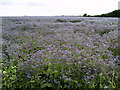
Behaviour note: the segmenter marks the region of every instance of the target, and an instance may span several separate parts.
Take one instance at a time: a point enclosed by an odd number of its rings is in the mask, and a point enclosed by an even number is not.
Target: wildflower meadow
[[[118,45],[118,18],[92,17],[78,17],[62,16],[58,16],[34,17],[27,16],[23,17],[2,17],[2,59],[1,63],[2,67],[2,88],[27,88],[50,89],[62,89],[67,88],[65,89],[78,88],[118,88],[118,58],[119,54]]]

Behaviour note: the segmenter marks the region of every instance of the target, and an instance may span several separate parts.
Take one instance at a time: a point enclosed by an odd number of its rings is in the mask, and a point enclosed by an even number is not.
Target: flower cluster
[[[3,70],[10,74],[10,71],[14,73],[16,69],[17,71],[16,78],[12,78],[14,82],[11,84],[9,84],[9,80],[5,81],[8,77],[6,74],[3,74],[3,78],[5,87],[7,87],[13,84],[20,78],[24,83],[28,82],[28,85],[24,84],[28,87],[35,82],[37,82],[37,86],[35,84],[34,88],[39,86],[42,88],[47,87],[69,88],[74,87],[92,87],[90,88],[99,87],[100,83],[102,88],[107,87],[116,87],[117,73],[118,66],[117,65],[118,60],[117,47],[118,46],[117,41],[118,36],[117,25],[117,18],[92,18],[70,17],[15,17],[4,17],[3,20],[3,58],[2,62],[3,66]],[[114,73],[115,80],[111,82],[111,78]],[[20,81],[21,87],[24,86]],[[17,83],[15,87],[19,86]],[[6,83],[10,85],[7,86]],[[103,81],[98,81],[101,80]]]

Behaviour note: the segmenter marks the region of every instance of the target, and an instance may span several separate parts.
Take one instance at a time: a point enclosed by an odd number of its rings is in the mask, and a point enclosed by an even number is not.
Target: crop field
[[[104,18],[96,17],[98,18],[90,17],[70,17],[66,16],[40,17],[30,17],[26,16],[24,17],[3,17],[2,20],[2,88],[27,88],[50,89],[59,89],[68,88],[66,89],[75,88],[118,88],[118,57],[120,53],[118,51],[118,18]]]

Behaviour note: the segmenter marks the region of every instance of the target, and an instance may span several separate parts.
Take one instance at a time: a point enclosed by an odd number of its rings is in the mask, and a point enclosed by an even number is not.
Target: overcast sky
[[[65,15],[82,15],[86,13],[90,15],[94,15],[106,13],[110,12],[114,10],[118,9],[118,4],[119,0],[0,0],[0,16],[25,16],[23,15],[32,16],[48,16]]]

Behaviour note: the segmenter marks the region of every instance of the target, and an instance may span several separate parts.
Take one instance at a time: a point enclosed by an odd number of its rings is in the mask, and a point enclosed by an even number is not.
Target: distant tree
[[[87,17],[87,16],[86,12],[83,16],[83,17]]]
[[[87,17],[91,17],[91,15],[87,15]]]
[[[93,16],[95,17],[120,17],[120,10],[115,10],[109,13],[98,15]]]

